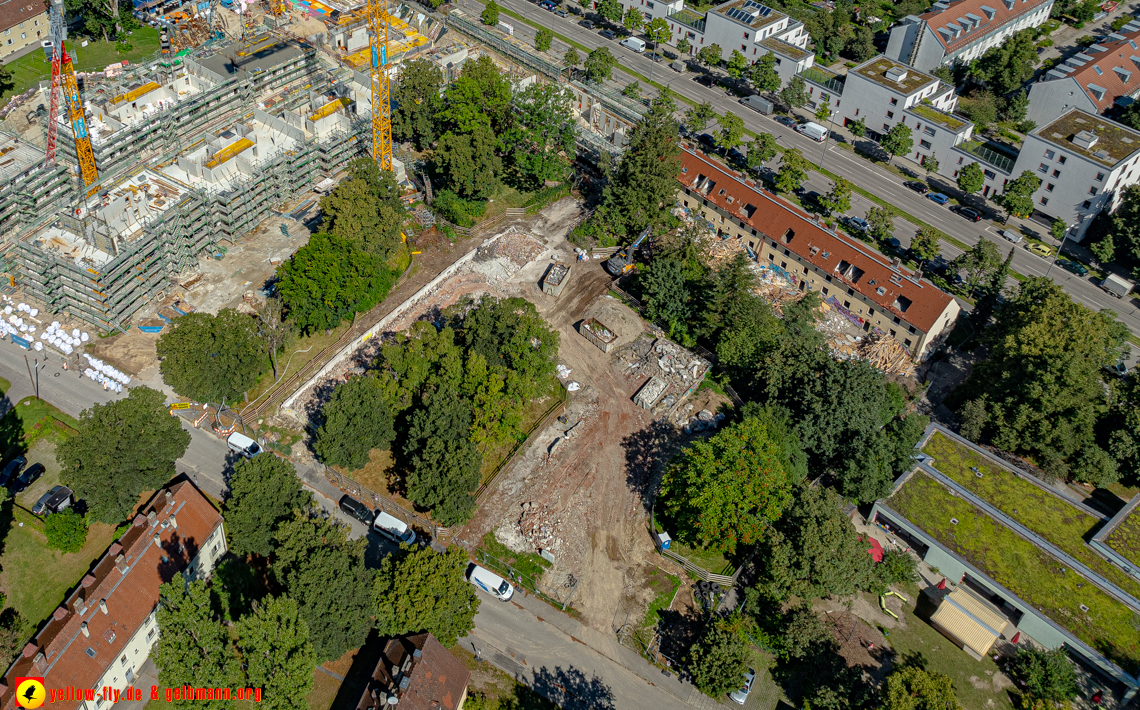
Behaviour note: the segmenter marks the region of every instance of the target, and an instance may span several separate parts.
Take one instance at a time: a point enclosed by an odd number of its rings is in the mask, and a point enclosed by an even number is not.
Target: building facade
[[[923,359],[950,331],[960,310],[954,298],[921,278],[921,273],[906,271],[899,263],[871,250],[868,246],[829,229],[802,210],[761,189],[758,185],[687,146],[683,151],[678,199],[682,205],[703,215],[724,236],[741,238],[759,262],[775,264],[795,278],[801,291],[816,291],[825,300],[832,299],[855,319],[865,332],[880,331],[900,342],[917,361]]]
[[[41,0],[8,0],[0,4],[0,62],[7,63],[41,47],[41,41],[50,38],[50,22],[47,4]]]
[[[60,699],[51,705],[66,710],[105,710],[112,705],[101,696],[102,689],[121,690],[133,686],[135,678],[161,633],[155,620],[161,585],[181,573],[190,581],[209,577],[218,561],[227,551],[222,517],[203,495],[189,482],[180,482],[160,491],[143,507],[146,512],[135,517],[126,533],[107,550],[91,571],[26,646],[5,675],[0,693],[0,706],[7,710],[15,708],[15,677],[42,676],[47,689],[77,688],[97,691],[93,698]]]
[[[889,58],[923,71],[930,71],[939,66],[971,62],[989,49],[1000,45],[1011,35],[1021,30],[1038,26],[1047,21],[1054,4],[1052,0],[940,0],[925,14],[907,16],[891,29],[886,52]]]
[[[715,44],[720,47],[722,59],[728,61],[735,50],[739,52],[751,63],[773,50],[763,45],[766,40],[775,39],[801,50],[805,49],[810,38],[802,22],[753,0],[731,0],[708,10],[703,16],[685,7],[667,16],[672,34],[669,43],[675,46],[683,39],[690,41],[690,54],[695,54],[705,47]],[[796,58],[797,63],[804,58]]]
[[[1095,114],[1102,114],[1118,105],[1128,105],[1140,92],[1140,22],[1132,21],[1118,32],[1110,33],[1104,42],[1092,44],[1047,72],[1030,87],[1027,119],[1039,125],[1051,122],[1074,108]]]

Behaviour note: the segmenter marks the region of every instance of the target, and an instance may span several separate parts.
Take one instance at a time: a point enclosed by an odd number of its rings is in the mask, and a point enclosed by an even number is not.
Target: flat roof
[[[802,59],[812,53],[772,36],[760,41],[759,45],[768,49],[775,53],[783,55],[796,60]]]
[[[235,42],[221,48],[211,56],[198,60],[199,64],[225,78],[244,76],[257,71],[263,71],[300,57],[306,53],[294,43],[271,34],[264,34],[252,39]]]
[[[930,105],[919,103],[907,110],[924,119],[942,126],[953,131],[957,131],[967,124],[967,122],[952,115],[939,110]]]
[[[937,78],[920,72],[912,67],[880,55],[852,69],[850,73],[855,73],[889,88],[894,89],[906,95],[910,95],[933,82],[939,82]],[[888,77],[889,72],[897,73],[902,79]]]
[[[11,182],[21,175],[44,164],[46,159],[44,151],[33,144],[5,131],[0,131],[0,179],[6,184]]]
[[[1045,141],[1055,144],[1068,151],[1081,155],[1108,167],[1114,166],[1140,149],[1140,133],[1121,124],[1078,109],[1073,109],[1049,124],[1034,130],[1032,134]],[[1089,150],[1074,143],[1074,137],[1083,132],[1092,133],[1098,138]]]
[[[712,11],[755,29],[759,29],[787,16],[786,14],[754,0],[731,0],[731,1],[716,7]],[[754,15],[756,19],[751,19],[748,15]]]
[[[1102,543],[1128,561],[1140,567],[1140,493],[1132,498],[1129,502],[1108,524],[1097,536]]]

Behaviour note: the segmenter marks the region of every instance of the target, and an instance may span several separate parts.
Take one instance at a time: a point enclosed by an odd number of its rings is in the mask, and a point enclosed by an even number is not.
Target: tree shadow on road
[[[588,678],[585,673],[573,667],[565,668],[558,666],[552,671],[545,667],[535,670],[533,686],[534,690],[564,708],[588,708],[594,710],[612,710],[616,707],[615,702],[616,698],[611,688],[601,679],[595,675]]]

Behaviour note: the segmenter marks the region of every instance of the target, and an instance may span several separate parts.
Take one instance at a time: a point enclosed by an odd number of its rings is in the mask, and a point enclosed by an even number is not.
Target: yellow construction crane
[[[99,180],[91,142],[87,127],[83,103],[79,93],[73,62],[61,43],[61,65],[60,72],[63,95],[68,108],[69,120],[72,127],[81,175],[85,187],[89,186]]]
[[[372,94],[372,115],[373,139],[372,154],[382,170],[392,170],[393,166],[390,93],[387,69],[389,36],[388,15],[386,7],[386,0],[367,0],[366,7],[370,35]]]
[[[287,0],[269,0],[270,11],[273,16],[278,17],[288,15],[291,3]]]

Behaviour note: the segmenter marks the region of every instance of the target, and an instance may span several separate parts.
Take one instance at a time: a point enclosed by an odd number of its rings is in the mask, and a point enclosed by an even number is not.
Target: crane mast
[[[367,0],[366,6],[370,37],[372,93],[372,156],[382,170],[393,170],[393,159],[389,83],[387,70],[389,34],[386,0]]]
[[[53,0],[50,10],[50,22],[52,53],[52,77],[47,134],[46,159],[49,166],[56,163],[57,137],[57,126],[61,97],[67,108],[68,121],[71,125],[82,179],[85,186],[90,186],[99,179],[88,130],[83,103],[79,93],[74,65],[65,48],[66,30],[64,22],[64,8],[61,0]]]

